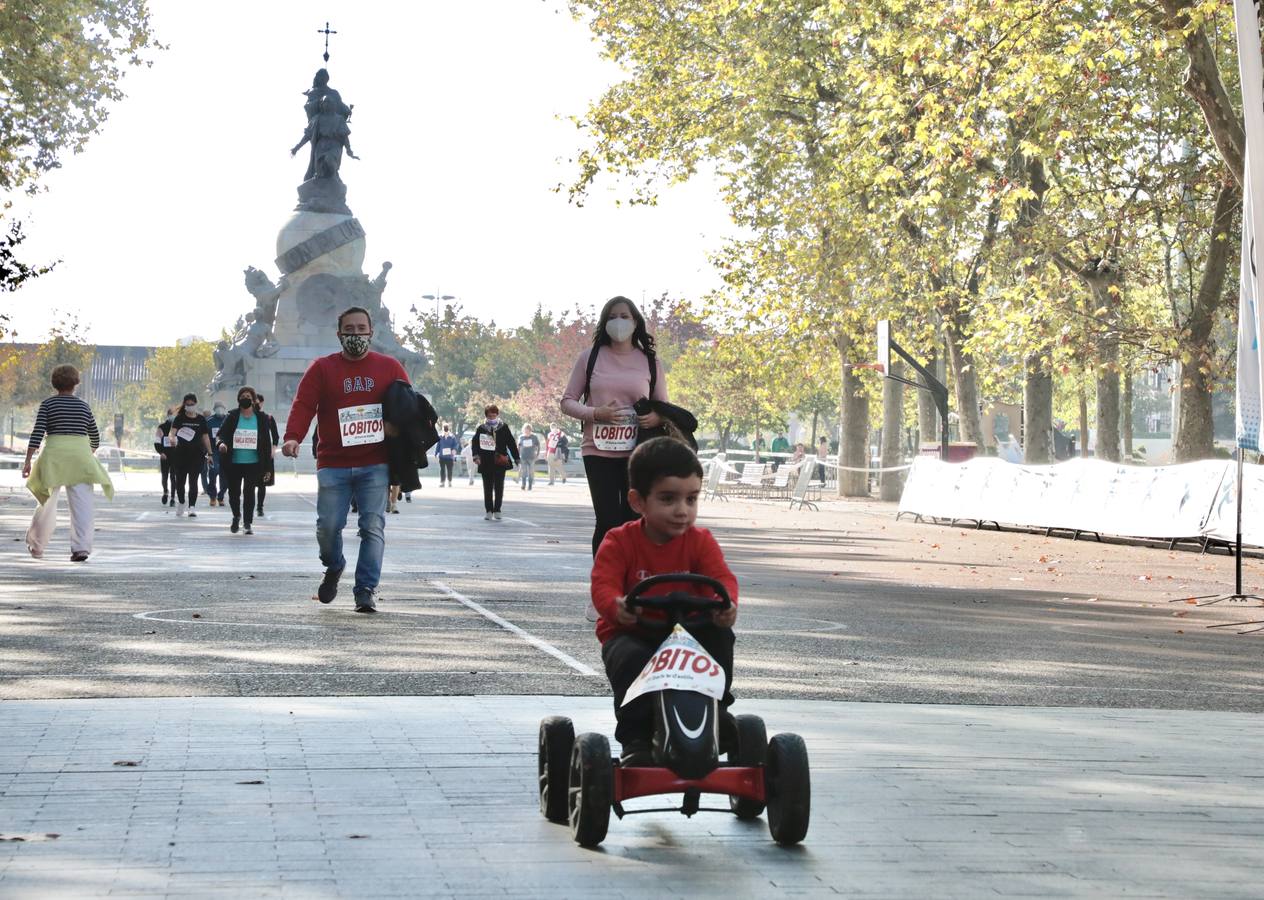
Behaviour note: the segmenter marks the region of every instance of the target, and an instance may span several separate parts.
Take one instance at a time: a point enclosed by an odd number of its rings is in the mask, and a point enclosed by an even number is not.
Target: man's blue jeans
[[[379,585],[384,549],[384,526],[389,484],[389,472],[386,463],[363,467],[339,468],[327,467],[318,469],[317,536],[321,561],[328,570],[345,569],[342,534],[353,498],[357,507],[360,544],[355,575],[354,593],[358,599],[371,594]]]

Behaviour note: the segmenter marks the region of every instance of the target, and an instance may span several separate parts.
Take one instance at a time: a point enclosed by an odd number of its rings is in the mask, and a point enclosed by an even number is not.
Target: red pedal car
[[[806,837],[810,812],[810,774],[806,746],[798,734],[778,734],[768,741],[763,720],[753,715],[735,716],[736,734],[724,763],[720,763],[720,699],[725,677],[719,666],[682,626],[693,618],[728,608],[732,603],[722,583],[693,573],[654,576],[638,583],[627,596],[628,609],[657,609],[666,613],[673,630],[627,692],[625,703],[637,696],[653,693],[656,706],[652,766],[625,767],[612,755],[608,739],[597,732],[575,735],[571,719],[559,716],[546,717],[540,724],[538,765],[540,810],[549,821],[569,824],[574,841],[587,848],[599,845],[606,837],[611,809],[619,818],[634,813],[677,811],[689,817],[700,811],[728,812],[746,820],[758,817],[766,809],[771,837],[781,845],[795,845]],[[622,805],[629,799],[662,794],[683,794],[682,806],[628,811]],[[642,597],[654,585],[683,582],[710,586],[719,600],[677,591],[664,596]],[[729,809],[704,808],[700,804],[702,794],[728,795]]]

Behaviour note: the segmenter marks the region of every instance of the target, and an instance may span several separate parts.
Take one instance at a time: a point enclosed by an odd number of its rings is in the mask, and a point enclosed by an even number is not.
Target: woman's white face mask
[[[612,318],[607,321],[605,328],[607,333],[613,341],[621,343],[631,338],[635,331],[636,327],[635,321],[631,318]]]

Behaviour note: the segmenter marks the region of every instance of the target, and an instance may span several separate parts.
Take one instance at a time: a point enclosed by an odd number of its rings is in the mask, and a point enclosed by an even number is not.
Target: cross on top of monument
[[[329,22],[327,21],[323,30],[318,29],[317,33],[325,34],[325,48],[323,56],[324,61],[327,63],[330,57],[328,52],[329,46],[329,36],[338,33],[336,30],[331,30]]]

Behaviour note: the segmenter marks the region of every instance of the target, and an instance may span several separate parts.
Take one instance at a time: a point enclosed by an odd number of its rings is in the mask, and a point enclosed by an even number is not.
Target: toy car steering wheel
[[[671,612],[680,617],[729,609],[732,603],[726,588],[721,582],[709,577],[692,573],[677,573],[651,576],[637,583],[627,594],[624,603],[630,612],[638,608]],[[708,586],[718,594],[718,598],[706,598],[682,591],[675,591],[663,596],[645,597],[641,596],[647,589],[666,583],[687,583]]]

